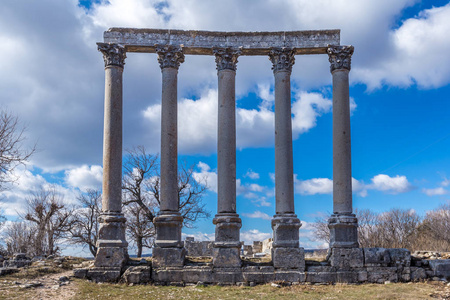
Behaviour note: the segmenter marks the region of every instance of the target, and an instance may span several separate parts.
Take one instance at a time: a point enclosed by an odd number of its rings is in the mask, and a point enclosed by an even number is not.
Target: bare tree
[[[34,256],[34,243],[36,240],[36,232],[32,226],[26,221],[19,222],[12,222],[7,225],[4,231],[3,236],[5,243],[7,255],[12,255],[16,253],[26,253]]]
[[[74,221],[73,217],[73,210],[67,207],[63,202],[63,197],[58,193],[54,187],[48,188],[42,187],[39,191],[33,192],[31,197],[27,201],[27,212],[24,218],[27,220],[36,224],[36,244],[35,255],[51,255],[56,253],[60,250],[56,243],[62,238],[65,237],[69,230],[73,225]]]
[[[311,225],[314,229],[313,228],[314,235],[314,239],[318,241],[322,241],[328,243],[329,245],[330,241],[330,231],[328,227],[328,220],[330,216],[329,214],[325,214],[321,216],[316,218],[314,223],[311,223]]]
[[[2,109],[0,112],[0,191],[5,188],[5,183],[16,180],[16,178],[12,177],[12,172],[17,166],[25,163],[35,151],[35,147],[28,149],[24,149],[23,144],[24,138],[24,128],[20,128],[19,125],[18,117]]]
[[[450,204],[444,204],[434,210],[427,212],[422,224],[419,228],[420,240],[421,240],[420,245],[421,250],[448,251],[450,250]]]
[[[142,255],[143,248],[152,248],[154,244],[155,229],[152,221],[147,216],[143,208],[135,203],[131,203],[125,207],[125,213],[127,220],[127,233],[136,246],[137,252],[137,257],[141,257]]]
[[[378,214],[374,212],[369,209],[365,209],[361,210],[356,209],[355,211],[358,221],[358,240],[360,247],[366,248],[373,247],[379,247],[380,241],[378,233],[379,231],[379,227]]]
[[[74,217],[73,226],[69,230],[71,243],[81,245],[88,248],[91,254],[95,257],[97,253],[97,243],[99,231],[99,223],[98,218],[101,212],[101,191],[90,189],[85,193],[81,194],[77,199],[79,202],[80,207],[74,212]]]
[[[158,157],[147,153],[142,145],[129,151],[125,160],[123,181],[122,188],[124,193],[123,197],[125,206],[136,205],[140,207],[139,216],[144,215],[152,224],[154,218],[159,211],[160,201],[160,187],[159,164]],[[187,168],[183,163],[178,170],[178,188],[179,208],[180,212],[184,219],[183,225],[190,228],[194,227],[195,221],[200,218],[205,218],[211,215],[206,211],[205,206],[202,202],[203,195],[206,190],[206,183],[200,183],[193,178],[194,167]],[[151,237],[147,237],[147,241],[151,241]],[[147,229],[152,228],[146,223]]]

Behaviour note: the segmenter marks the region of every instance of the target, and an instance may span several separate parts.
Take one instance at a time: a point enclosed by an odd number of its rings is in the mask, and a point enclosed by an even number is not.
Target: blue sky
[[[101,181],[104,73],[101,54],[97,52],[95,43],[102,40],[102,32],[111,27],[134,27],[192,29],[227,31],[259,31],[341,29],[341,43],[356,46],[350,74],[352,106],[352,168],[354,180],[354,208],[369,208],[381,212],[397,207],[411,209],[422,215],[450,200],[450,124],[448,116],[450,111],[450,41],[447,37],[450,30],[450,5],[448,1],[380,0],[348,1],[344,0],[222,1],[179,0],[163,1],[142,0],[76,1],[42,0],[30,1],[1,1],[0,6],[0,55],[4,58],[0,72],[0,107],[15,113],[27,128],[27,145],[37,143],[39,150],[26,168],[17,170],[19,180],[1,195],[1,206],[10,221],[16,220],[30,192],[42,185],[56,184],[68,203],[73,203],[78,193],[88,188],[99,188]],[[332,211],[332,148],[331,79],[327,55],[297,56],[292,75],[292,99],[296,212],[305,225],[300,229],[302,246],[306,248],[325,246],[314,240],[310,225],[316,217]],[[273,77],[269,60],[265,57],[241,57],[237,66],[237,165],[238,191],[237,208],[243,222],[241,239],[249,242],[271,236],[270,217],[274,214]],[[217,77],[213,57],[187,56],[179,71],[179,159],[196,166],[197,176],[207,176],[210,188],[204,199],[208,210],[215,215],[217,196],[215,192],[216,160]],[[143,144],[155,154],[159,148],[161,77],[155,54],[130,54],[126,60],[124,76],[124,149]],[[183,231],[199,239],[212,239],[214,234],[212,219],[199,221],[197,228]]]

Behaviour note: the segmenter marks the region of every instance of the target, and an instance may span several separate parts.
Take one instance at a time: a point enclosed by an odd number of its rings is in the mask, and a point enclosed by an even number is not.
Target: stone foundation
[[[323,262],[304,260],[302,256],[299,262],[293,262],[290,268],[280,269],[274,267],[272,262],[262,263],[254,263],[244,260],[242,267],[214,267],[212,262],[189,263],[179,267],[156,267],[153,263],[153,269],[149,262],[139,266],[129,266],[125,268],[120,280],[126,283],[141,284],[150,283],[166,285],[207,284],[234,285],[247,285],[262,284],[274,281],[288,283],[362,283],[406,282],[428,280],[445,281],[450,280],[450,259],[439,259],[433,260],[412,256],[407,249],[363,248],[335,248],[330,250],[328,260]],[[92,269],[77,269],[73,271],[76,277],[92,279],[99,281],[117,281],[122,271],[110,268],[94,268]]]

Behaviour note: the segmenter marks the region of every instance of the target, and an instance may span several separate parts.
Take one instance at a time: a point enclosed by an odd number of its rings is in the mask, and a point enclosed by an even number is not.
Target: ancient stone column
[[[116,270],[109,274],[109,279],[113,280],[116,275],[120,275],[120,270],[125,264],[128,258],[127,249],[128,244],[125,239],[125,224],[126,220],[122,212],[122,125],[122,77],[126,53],[124,47],[117,44],[98,43],[98,50],[102,52],[105,64],[105,89],[104,112],[104,132],[103,155],[103,179],[102,212],[99,218],[100,223],[99,238],[97,244],[98,249],[94,264],[98,268],[111,268]]]
[[[184,56],[182,48],[168,45],[166,46],[157,46],[156,51],[158,55],[158,59],[162,72],[162,90],[161,123],[160,190],[160,211],[158,215],[154,220],[156,231],[156,235],[155,246],[153,250],[153,266],[157,267],[176,266],[180,267],[184,265],[185,253],[181,239],[181,232],[183,219],[179,211],[178,182],[177,157],[177,74],[180,63],[184,62]]]
[[[352,212],[352,185],[351,162],[350,110],[349,97],[349,73],[351,65],[351,57],[354,50],[354,46],[329,46],[328,50],[329,60],[331,64],[330,69],[332,74],[333,88],[333,214],[329,220],[330,236],[330,248],[347,248],[358,247],[357,230],[357,219]]]
[[[216,267],[241,267],[240,250],[241,246],[240,237],[241,220],[236,212],[236,136],[235,113],[235,86],[236,66],[240,52],[239,50],[225,48],[223,49],[213,49],[216,58],[216,62],[218,73],[218,165],[217,169],[218,173],[218,211],[212,223],[216,225],[213,258],[213,265]]]
[[[304,268],[304,256],[303,249],[299,247],[299,229],[302,224],[295,213],[294,204],[293,167],[292,132],[291,111],[291,98],[290,77],[293,65],[295,61],[293,49],[279,48],[270,50],[269,57],[273,65],[273,69],[275,80],[275,183],[276,213],[272,219],[273,237],[273,242],[272,259],[275,268]]]

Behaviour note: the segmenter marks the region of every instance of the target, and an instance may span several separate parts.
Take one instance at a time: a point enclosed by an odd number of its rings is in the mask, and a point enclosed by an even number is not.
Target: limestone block
[[[98,268],[117,268],[121,269],[125,265],[128,260],[128,256],[127,249],[123,247],[98,247],[97,255],[95,259],[94,266]]]
[[[275,270],[275,281],[279,281],[292,283],[299,282],[305,282],[306,278],[306,276],[305,272],[290,270]]]
[[[95,282],[117,282],[119,279],[121,275],[121,268],[100,268],[94,267],[96,268],[89,269],[86,276],[87,278],[92,280]]]
[[[391,248],[386,250],[390,251],[389,252],[391,260],[391,264],[394,265],[399,265],[403,266],[408,267],[411,265],[411,255],[409,250],[400,248]]]
[[[335,267],[339,270],[347,270],[353,268],[363,267],[364,261],[363,249],[359,248],[333,248],[329,260],[331,267]]]
[[[357,283],[358,281],[358,272],[350,271],[340,271],[336,272],[336,282],[339,283]]]
[[[296,248],[278,247],[272,249],[272,259],[274,268],[293,269],[297,269],[300,271],[304,271],[305,269],[304,248]]]
[[[307,272],[306,275],[306,282],[317,283],[332,283],[336,282],[336,278],[337,278],[336,274],[338,274],[335,272]]]
[[[398,281],[397,268],[395,267],[367,267],[367,271],[368,275],[367,281],[370,283],[384,283],[385,281],[396,282]]]
[[[254,269],[250,269],[244,268],[242,273],[243,277],[243,280],[248,283],[250,282],[259,283],[265,283],[273,281],[275,277],[274,274],[273,269],[273,267],[271,271],[267,270],[261,270],[260,268],[256,267]]]
[[[152,271],[152,280],[157,283],[178,283],[183,282],[183,272],[184,272],[183,268],[172,267],[170,268],[153,268]]]
[[[138,284],[149,283],[151,280],[151,267],[149,266],[134,266],[126,269],[126,270],[122,276],[122,277],[125,282],[126,283],[131,284],[129,283]]]
[[[434,276],[442,277],[448,279],[450,279],[450,259],[443,259],[441,260],[429,260],[429,265],[432,271]]]
[[[77,278],[83,279],[87,278],[88,269],[86,268],[77,268],[79,269],[74,269],[73,272],[73,276]]]
[[[366,282],[368,279],[368,272],[364,270],[360,270],[362,271],[357,271],[357,276],[358,282]]]
[[[314,265],[312,266],[308,266],[306,269],[307,272],[335,272],[336,270],[336,268],[335,267],[327,266]]]
[[[363,249],[364,255],[364,265],[368,267],[387,267],[391,261],[390,254],[388,250],[389,249],[381,248],[365,248]]]
[[[214,267],[222,268],[231,267],[240,267],[241,265],[240,253],[240,249],[236,247],[237,248],[225,248],[219,247],[217,248],[213,248],[213,263]]]
[[[183,271],[183,281],[186,283],[198,283],[196,282],[212,283],[213,281],[213,271],[211,267],[185,267]]]
[[[153,254],[152,259],[153,267],[157,268],[168,267],[182,267],[185,262],[186,250],[183,248],[169,248],[153,247]]]
[[[232,285],[237,283],[238,282],[243,282],[243,276],[241,268],[214,268],[213,274],[214,282],[223,284],[228,285]]]

